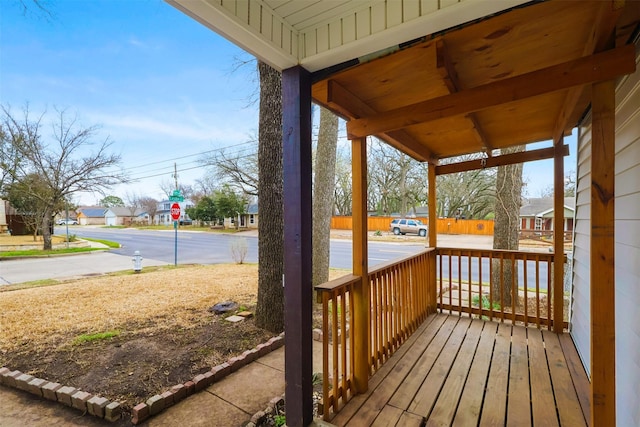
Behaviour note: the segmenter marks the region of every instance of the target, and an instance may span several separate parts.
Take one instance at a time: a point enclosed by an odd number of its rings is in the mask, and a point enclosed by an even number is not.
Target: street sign
[[[169,201],[176,202],[182,202],[184,201],[184,197],[181,195],[179,190],[174,190],[171,196],[169,196]]]
[[[179,220],[181,213],[181,209],[179,204],[177,203],[173,203],[170,210],[171,218],[176,221]]]

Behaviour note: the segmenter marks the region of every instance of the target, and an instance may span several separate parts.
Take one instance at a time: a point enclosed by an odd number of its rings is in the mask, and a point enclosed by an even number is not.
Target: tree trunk
[[[409,166],[409,162],[408,162],[404,153],[400,153],[399,157],[400,169],[400,182],[399,187],[401,200],[400,205],[400,213],[402,217],[406,216],[408,212],[407,204],[407,177]]]
[[[259,145],[259,181],[258,185],[259,199],[259,270],[258,297],[256,311],[256,325],[272,332],[280,332],[284,330],[284,298],[283,279],[284,267],[283,263],[284,249],[283,164],[282,129],[282,89],[280,73],[265,63],[259,62],[258,67],[260,80]]]
[[[518,232],[519,212],[521,205],[522,177],[522,163],[498,167],[496,182],[496,193],[493,249],[518,250],[519,246]],[[517,265],[512,265],[510,260],[505,259],[501,269],[499,260],[494,260],[492,267],[493,271],[491,280],[494,302],[500,303],[502,298],[502,306],[506,308],[511,307],[513,302],[517,308],[518,302],[517,295],[512,295],[512,283],[515,279],[517,292]],[[524,146],[509,147],[501,150],[501,154],[509,154],[524,151]],[[512,296],[515,297],[515,301],[512,301]]]
[[[334,201],[336,154],[338,131],[338,117],[328,110],[320,107],[320,122],[316,155],[314,189],[313,196],[313,228],[312,232],[313,258],[312,285],[315,286],[328,281],[330,249],[330,234],[331,218],[333,213]]]
[[[52,250],[51,222],[52,214],[51,210],[46,210],[43,218],[42,225],[43,246],[43,250]]]

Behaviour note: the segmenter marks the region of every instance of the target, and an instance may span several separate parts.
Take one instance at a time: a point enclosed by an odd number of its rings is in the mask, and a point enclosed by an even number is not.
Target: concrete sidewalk
[[[28,282],[50,278],[60,279],[99,275],[104,273],[128,270],[133,269],[133,263],[131,257],[101,251],[78,254],[63,255],[54,257],[38,258],[8,259],[0,261],[0,285]],[[166,262],[150,259],[144,259],[144,266],[168,265]]]
[[[239,427],[249,421],[254,414],[267,408],[271,400],[284,394],[285,389],[284,366],[284,347],[281,347],[252,362],[201,391],[190,396],[139,425],[153,427],[197,426],[216,427]],[[34,396],[26,392],[0,386],[0,427],[48,427],[53,426],[60,427],[83,426],[94,427],[115,426],[119,427],[132,425],[129,418],[112,423],[88,415],[84,415],[78,411]],[[322,372],[322,343],[313,340],[313,372]]]

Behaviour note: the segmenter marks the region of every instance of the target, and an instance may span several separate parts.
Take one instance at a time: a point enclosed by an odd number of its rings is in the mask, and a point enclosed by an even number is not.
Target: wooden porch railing
[[[545,326],[551,331],[553,324],[553,274],[554,254],[497,250],[486,250],[437,248],[437,296],[439,309],[444,312],[483,316],[490,320],[520,322],[526,326],[535,325],[539,328]],[[568,323],[562,318],[563,328],[568,328]]]
[[[368,273],[370,297],[370,316],[369,359],[370,375],[374,373],[399,347],[423,321],[429,312],[434,312],[436,305],[434,284],[430,278],[435,261],[435,249],[428,249],[410,257],[379,266]],[[332,412],[337,413],[352,396],[354,358],[352,337],[349,333],[349,326],[352,322],[354,285],[360,282],[360,276],[347,275],[316,287],[323,307],[323,401],[322,410],[324,418],[328,419]]]
[[[511,251],[439,248],[431,248],[406,258],[378,266],[368,273],[370,306],[368,355],[370,375],[377,371],[436,307],[442,312],[516,323],[553,329],[553,254]],[[354,370],[353,338],[349,332],[349,325],[353,323],[354,287],[361,281],[359,276],[347,275],[316,287],[318,298],[322,303],[323,361],[323,416],[326,421],[341,409],[353,396]],[[567,322],[563,320],[563,327],[567,328]],[[500,283],[493,288],[491,283]],[[505,287],[505,279],[509,280]]]

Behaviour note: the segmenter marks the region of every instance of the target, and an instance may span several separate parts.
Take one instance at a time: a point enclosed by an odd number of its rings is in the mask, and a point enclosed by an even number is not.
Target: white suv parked
[[[415,219],[394,219],[390,225],[390,231],[397,235],[409,233],[417,234],[422,237],[424,237],[427,235],[428,227],[423,223],[419,220]]]

